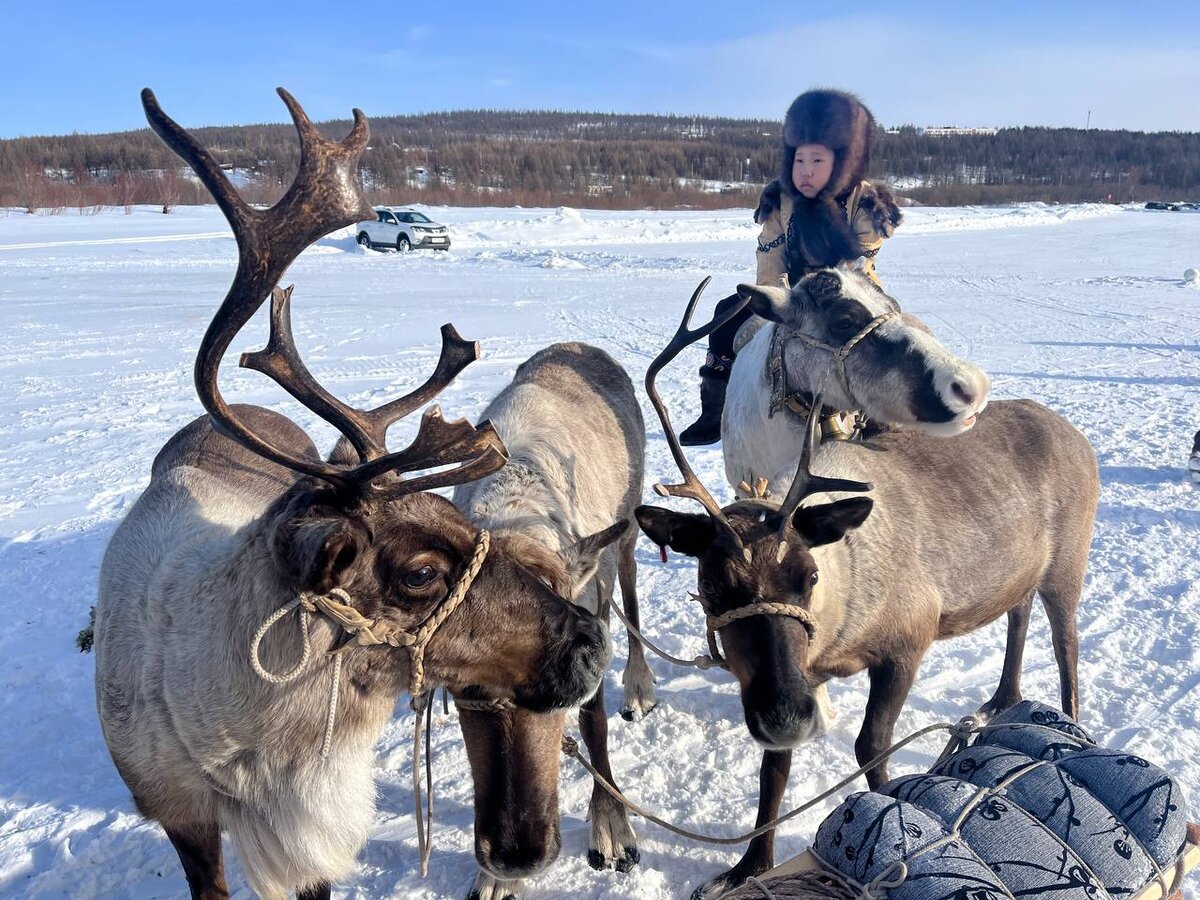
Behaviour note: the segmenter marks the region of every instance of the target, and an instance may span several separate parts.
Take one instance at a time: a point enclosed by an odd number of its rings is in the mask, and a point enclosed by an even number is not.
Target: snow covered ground
[[[116,524],[147,483],[151,459],[165,438],[199,412],[191,383],[192,354],[234,271],[235,246],[216,208],[36,217],[0,210],[0,538],[0,896],[175,898],[187,893],[178,860],[158,827],[139,819],[101,741],[93,705],[93,660],[72,645],[94,599],[99,561]],[[986,209],[913,209],[879,261],[888,290],[953,348],[991,373],[995,397],[1035,397],[1084,430],[1099,454],[1103,488],[1088,581],[1080,615],[1083,722],[1105,745],[1144,755],[1179,776],[1194,820],[1200,816],[1200,495],[1186,480],[1185,462],[1200,416],[1200,290],[1183,282],[1185,268],[1200,265],[1200,214],[1029,205]],[[440,398],[447,415],[475,417],[530,352],[556,340],[583,339],[611,351],[639,381],[699,279],[711,273],[710,303],[751,277],[755,230],[746,211],[680,213],[431,208],[430,216],[453,227],[450,253],[377,253],[359,250],[348,232],[319,241],[292,268],[296,338],[312,370],[336,393],[363,406],[422,382],[437,356],[437,326],[451,319],[464,336],[481,340],[486,354]],[[662,706],[640,724],[621,720],[619,675],[609,675],[613,767],[628,795],[684,826],[725,836],[747,830],[753,822],[759,753],[746,732],[734,683],[725,673],[681,671],[652,659]],[[471,785],[454,712],[435,718],[436,842],[429,879],[420,879],[408,773],[411,715],[402,703],[380,744],[379,820],[354,882],[336,886],[339,897],[461,898],[473,879]],[[567,760],[561,772],[564,846],[560,861],[531,884],[527,897],[674,898],[727,867],[741,852],[690,844],[637,819],[643,862],[629,875],[593,872],[585,862],[588,779]],[[899,722],[898,734],[967,714],[990,695],[1000,672],[1004,631],[999,623],[931,651]],[[685,593],[694,586],[694,566],[676,555],[665,568],[643,540],[638,578],[646,630],[679,656],[703,651],[702,621]],[[784,808],[796,805],[849,772],[867,684],[862,676],[831,685],[839,715],[830,735],[798,751]],[[259,374],[237,372],[230,355],[225,396],[290,411],[327,449],[334,436]],[[1057,683],[1044,616],[1037,611],[1028,636],[1025,695],[1055,703]],[[703,353],[693,348],[659,380],[679,426],[696,412],[695,372]],[[781,830],[779,859],[803,849],[832,801]],[[648,483],[677,475],[649,405]],[[692,463],[719,497],[727,497],[718,449],[693,450]],[[938,750],[936,741],[900,753],[894,772],[923,770]],[[262,317],[235,341],[234,352],[259,347],[266,333]],[[230,863],[236,898],[251,896],[235,860]],[[1186,890],[1200,898],[1200,875],[1192,874]],[[624,640],[617,639],[614,673],[624,661]]]

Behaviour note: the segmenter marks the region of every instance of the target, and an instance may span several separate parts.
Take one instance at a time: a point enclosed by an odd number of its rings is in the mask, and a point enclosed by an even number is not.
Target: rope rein
[[[912,742],[937,731],[951,732],[952,738],[965,741],[971,735],[991,731],[1015,728],[1040,728],[1061,735],[1060,731],[1038,724],[1025,722],[990,725],[980,724],[974,716],[966,716],[957,723],[942,722],[926,726],[900,740],[833,786],[788,812],[746,833],[731,837],[710,836],[676,826],[653,814],[629,800],[582,756],[577,743],[572,737],[563,735],[563,752],[581,765],[601,787],[631,811],[679,836],[706,843],[721,845],[740,844],[773,830],[781,824],[805,812],[850,784],[861,775],[872,769]],[[1091,742],[1072,737],[1078,742],[1097,746]]]
[[[450,592],[418,627],[409,631],[383,617],[367,619],[353,605],[353,600],[345,590],[337,587],[322,595],[304,593],[285,604],[265,619],[252,636],[249,651],[250,664],[256,675],[270,684],[285,685],[300,677],[312,655],[310,617],[319,613],[352,637],[352,641],[334,651],[331,683],[320,756],[327,759],[331,748],[341,681],[342,652],[346,647],[382,645],[407,648],[410,660],[410,676],[409,693],[415,698],[425,693],[425,652],[436,631],[464,601],[486,558],[490,547],[489,531],[480,530],[470,562]],[[261,643],[269,630],[279,621],[298,607],[302,647],[301,658],[291,670],[281,673],[272,672],[265,667],[260,656]]]

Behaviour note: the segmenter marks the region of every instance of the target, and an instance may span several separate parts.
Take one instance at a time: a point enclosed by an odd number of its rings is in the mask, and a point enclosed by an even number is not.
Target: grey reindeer
[[[221,854],[221,831],[227,831],[253,889],[266,900],[282,900],[294,889],[301,900],[328,900],[332,883],[348,875],[375,819],[374,747],[400,693],[438,687],[479,692],[541,711],[577,704],[594,691],[607,660],[607,634],[596,618],[554,594],[525,564],[525,547],[470,524],[449,501],[425,490],[493,474],[506,460],[503,445],[490,426],[444,421],[435,408],[425,415],[412,445],[389,453],[384,438],[388,427],[430,400],[478,355],[478,347],[444,326],[441,358],[427,382],[411,393],[369,412],[351,407],[331,396],[308,372],[292,341],[288,291],[274,287],[287,266],[312,240],[369,214],[353,177],[369,131],[361,111],[344,142],[323,139],[291,96],[279,89],[300,134],[301,163],[295,184],[272,210],[253,210],[237,195],[209,153],[162,111],[149,89],[142,100],[153,129],[194,168],[230,221],[239,248],[238,274],[199,347],[196,388],[207,413],[171,437],[154,460],[150,484],[115,531],[103,560],[95,622],[96,694],[101,727],[114,763],[142,815],[159,822],[179,855],[193,900],[229,898]],[[264,408],[227,404],[216,386],[219,365],[228,345],[269,295],[273,297],[268,348],[243,356],[242,365],[264,373],[344,435],[330,460],[323,460],[299,426]]]
[[[689,487],[675,492],[701,500],[708,512],[698,516],[645,505],[635,513],[643,530],[655,543],[698,558],[699,598],[739,685],[747,728],[763,749],[757,825],[777,817],[795,747],[825,730],[819,694],[826,680],[867,670],[870,686],[863,724],[855,744],[856,758],[864,765],[890,746],[897,719],[925,652],[934,640],[965,634],[1008,614],[1007,644],[999,686],[979,712],[985,718],[1020,701],[1020,665],[1035,592],[1047,611],[1065,713],[1078,718],[1077,636],[1076,621],[1099,491],[1097,460],[1086,438],[1059,415],[1029,400],[993,401],[966,432],[946,439],[915,429],[886,430],[868,442],[816,442],[816,413],[810,413],[783,497],[742,499],[722,509],[691,474],[655,391],[652,395]],[[833,272],[811,275],[792,290],[738,286],[759,316],[820,335],[821,344],[839,332],[821,319],[819,310],[843,311],[827,294],[848,276]],[[847,380],[858,406],[879,410],[895,378],[871,379],[869,357],[894,355],[895,349],[877,346],[896,338],[880,329],[845,360]],[[773,831],[753,839],[739,863],[696,889],[693,898],[711,899],[773,866]],[[853,319],[839,334],[858,334],[879,308],[858,304],[863,293],[847,290],[840,301]],[[651,369],[653,375],[697,333],[685,331],[695,297],[678,334]],[[872,789],[888,780],[886,763],[866,773]],[[902,380],[927,381],[917,365],[899,370]],[[727,471],[742,472],[744,464],[727,460]],[[829,493],[831,502],[808,501],[816,493]],[[817,385],[799,382],[797,389],[817,391]],[[824,298],[814,303],[815,280]]]
[[[581,343],[559,343],[541,350],[519,366],[512,382],[490,403],[483,414],[505,441],[511,457],[503,470],[455,489],[454,502],[478,527],[549,550],[558,564],[542,570],[554,588],[606,622],[615,584],[619,581],[626,618],[638,627],[633,510],[640,500],[644,476],[645,425],[627,372],[603,350]],[[491,753],[470,756],[475,786],[476,856],[503,834],[520,833],[519,850],[506,865],[484,864],[469,897],[485,900],[516,895],[523,879],[546,867],[559,853],[557,782],[564,714],[537,716],[518,710],[487,711],[460,705],[460,722],[470,745],[490,745]],[[596,784],[589,804],[589,863],[596,868],[631,869],[640,858],[624,807]],[[653,679],[638,642],[631,638],[624,676],[624,717],[639,719],[655,706]],[[579,710],[579,727],[594,765],[611,782],[603,683]],[[523,803],[497,788],[515,784],[522,791]]]

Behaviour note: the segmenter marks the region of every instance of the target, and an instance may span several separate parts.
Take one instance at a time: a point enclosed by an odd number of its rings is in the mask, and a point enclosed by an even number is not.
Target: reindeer
[[[545,348],[520,365],[513,380],[488,406],[483,414],[503,438],[511,457],[503,470],[455,489],[454,503],[478,526],[537,547],[551,556],[541,571],[558,594],[568,597],[606,622],[615,582],[619,580],[626,617],[637,627],[635,529],[629,528],[643,485],[645,430],[640,408],[628,375],[605,351],[582,343],[561,343]],[[460,704],[460,721],[469,746],[493,748],[470,757],[475,784],[476,851],[497,832],[520,831],[527,851],[559,844],[557,778],[565,713],[537,717],[520,710],[483,710]],[[588,859],[593,868],[629,871],[640,858],[624,807],[597,784],[589,805],[590,833]],[[653,679],[638,641],[631,637],[624,677],[625,719],[639,719],[655,707]],[[579,726],[594,765],[611,782],[603,683],[579,710]],[[517,860],[505,869],[485,865],[469,897],[487,899],[516,894],[522,877],[534,872]],[[497,786],[516,784],[520,794],[502,793]]]
[[[722,425],[722,445],[727,478],[732,486],[766,477],[771,491],[784,494],[804,439],[804,417],[815,393],[821,393],[826,405],[841,410],[860,410],[877,425],[914,428],[935,436],[953,436],[969,429],[986,406],[990,382],[980,368],[956,357],[936,339],[918,318],[901,310],[898,304],[858,270],[825,270],[805,277],[792,289],[763,287],[762,300],[750,303],[757,314],[738,333],[739,350],[730,379]]]
[[[916,429],[886,431],[867,443],[837,441],[816,445],[817,398],[813,399],[795,473],[782,499],[750,497],[720,508],[688,467],[652,381],[655,375],[686,344],[718,323],[688,332],[694,297],[676,337],[649,369],[647,387],[686,482],[662,490],[700,500],[708,512],[698,516],[645,505],[635,515],[651,541],[697,558],[699,591],[713,645],[719,632],[729,668],[739,682],[747,728],[763,748],[757,825],[777,816],[795,746],[822,733],[826,726],[818,689],[829,679],[867,670],[871,684],[863,724],[855,744],[856,758],[864,765],[886,749],[923,655],[934,640],[965,634],[1008,614],[1005,661],[997,690],[979,711],[983,719],[1020,701],[1021,660],[1034,593],[1040,594],[1050,625],[1064,711],[1074,719],[1078,714],[1076,609],[1079,604],[1099,489],[1097,461],[1087,439],[1060,416],[1029,400],[993,402],[965,434],[945,440]],[[810,276],[792,290],[739,286],[739,292],[761,316],[821,334],[820,309],[841,309],[813,301],[848,275],[829,272]],[[928,378],[914,365],[881,379],[869,379],[870,357],[895,358],[894,349],[877,346],[898,339],[880,327],[844,362],[854,401],[867,409],[886,409],[878,391],[913,389]],[[695,890],[693,898],[712,898],[773,866],[773,831],[752,840],[740,862]],[[880,308],[855,309],[863,295],[852,282],[843,301],[852,307],[845,334]],[[881,763],[866,774],[872,789],[887,781],[887,766]],[[832,502],[801,505],[810,495],[831,492]],[[746,461],[727,458],[727,471],[745,472]],[[872,497],[845,496],[871,489]],[[850,405],[834,392],[836,406]],[[742,435],[738,447],[753,443]]]
[[[259,211],[244,204],[207,151],[163,112],[149,89],[141,95],[151,127],[197,172],[231,223],[239,248],[238,274],[199,347],[195,370],[197,392],[207,413],[172,436],[154,460],[150,484],[115,532],[103,561],[95,623],[96,687],[100,723],[112,758],[142,815],[160,822],[179,855],[193,899],[228,898],[219,835],[228,830],[254,891],[271,900],[297,890],[300,900],[329,899],[331,882],[349,874],[374,819],[373,748],[402,690],[417,695],[437,685],[500,699],[542,712],[576,704],[595,691],[607,659],[607,632],[596,618],[555,594],[526,567],[526,547],[473,526],[445,499],[425,491],[494,474],[507,456],[492,426],[446,421],[432,407],[408,449],[387,451],[387,428],[436,396],[479,352],[445,325],[435,373],[418,389],[369,412],[346,405],[323,389],[301,361],[290,330],[290,290],[274,288],[287,266],[313,240],[370,212],[353,179],[369,128],[359,109],[350,133],[341,143],[322,138],[292,96],[279,89],[300,135],[301,162],[296,181],[275,208]],[[217,387],[218,367],[229,344],[270,293],[271,335],[266,349],[242,357],[241,365],[265,373],[344,436],[326,461],[299,427],[268,409],[227,404]]]

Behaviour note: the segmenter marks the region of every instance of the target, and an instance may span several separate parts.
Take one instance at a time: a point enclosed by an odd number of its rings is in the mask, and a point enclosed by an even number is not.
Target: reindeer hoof
[[[588,862],[591,867],[598,870],[615,869],[619,872],[628,872],[640,861],[640,855],[636,843],[636,836],[629,824],[625,809],[606,794],[594,795],[588,812],[591,823],[591,831],[588,843]]]
[[[630,847],[626,849],[622,858],[616,862],[616,871],[623,873],[627,873],[633,869],[640,861],[640,851],[635,847]]]
[[[520,900],[521,881],[499,881],[483,872],[479,872],[471,889],[467,896],[466,900]]]
[[[627,721],[634,722],[639,721],[644,718],[656,709],[658,705],[656,701],[646,707],[634,706],[628,706],[620,711],[621,717]]]
[[[588,851],[588,863],[593,869],[602,870],[613,867],[617,872],[628,873],[640,862],[640,851],[635,847],[627,847],[620,858],[614,860],[607,857],[599,851],[594,849]]]
[[[736,866],[719,875],[695,889],[691,895],[690,900],[716,900],[744,883],[747,878],[752,875],[760,875],[771,867],[749,867],[743,868]]]

